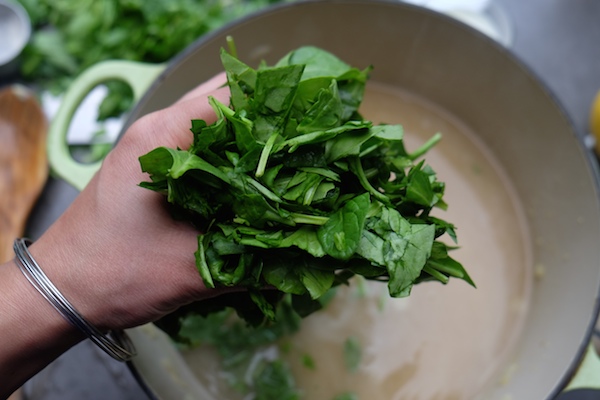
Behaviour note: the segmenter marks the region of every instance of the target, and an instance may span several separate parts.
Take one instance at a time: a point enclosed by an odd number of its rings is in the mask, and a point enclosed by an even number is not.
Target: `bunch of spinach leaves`
[[[430,280],[446,283],[451,278],[459,278],[474,285],[463,266],[449,255],[450,246],[437,239],[445,233],[456,241],[454,225],[429,214],[434,207],[445,209],[444,184],[436,179],[436,173],[423,161],[417,161],[440,137],[436,136],[421,148],[411,153],[404,148],[402,127],[398,125],[374,124],[360,116],[359,109],[371,68],[356,69],[325,50],[308,46],[292,51],[271,67],[263,63],[255,70],[235,57],[235,49],[220,52],[231,94],[229,105],[208,99],[219,119],[209,126],[204,120],[192,120],[193,144],[187,149],[157,148],[140,157],[141,168],[152,178],[140,186],[165,194],[175,217],[192,222],[199,230],[196,265],[207,287],[242,286],[246,291],[185,307],[157,324],[174,336],[178,335],[182,315],[193,312],[204,316],[231,306],[248,322],[255,325],[275,319],[276,309],[284,293],[291,296],[293,309],[302,317],[322,307],[319,301],[332,287],[345,283],[355,275],[386,282],[392,297],[408,296],[414,284]]]

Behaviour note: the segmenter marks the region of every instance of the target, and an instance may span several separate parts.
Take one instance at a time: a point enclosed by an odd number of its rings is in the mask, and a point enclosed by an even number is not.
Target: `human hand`
[[[207,100],[209,94],[224,102],[228,101],[229,89],[221,87],[226,78],[221,74],[187,94],[172,106],[142,117],[131,126],[105,160],[100,170],[61,217],[30,249],[37,262],[59,290],[88,321],[101,329],[123,329],[153,321],[187,303],[216,295],[220,291],[205,288],[196,269],[193,254],[197,247],[197,232],[186,223],[174,221],[166,208],[163,196],[139,187],[140,182],[149,178],[141,172],[138,157],[159,146],[187,148],[191,144],[190,119],[205,119],[209,124],[217,118]]]

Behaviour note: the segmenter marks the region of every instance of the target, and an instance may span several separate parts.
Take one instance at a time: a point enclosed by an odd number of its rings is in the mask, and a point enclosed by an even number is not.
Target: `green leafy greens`
[[[344,360],[347,368],[349,372],[356,372],[359,368],[362,356],[362,351],[361,346],[359,341],[356,337],[352,336],[348,337],[344,343]]]
[[[211,125],[202,120],[191,121],[193,142],[189,149],[157,148],[139,158],[141,167],[152,178],[140,186],[165,194],[175,217],[192,222],[200,231],[196,261],[198,270],[207,287],[240,286],[247,288],[246,292],[192,305],[159,322],[159,326],[177,337],[182,316],[192,311],[203,316],[233,306],[241,317],[255,325],[274,318],[283,294],[291,297],[291,305],[300,316],[305,316],[323,306],[319,300],[333,287],[345,283],[355,275],[387,283],[391,297],[408,296],[414,284],[433,279],[445,283],[452,277],[474,284],[461,264],[449,256],[450,247],[437,239],[446,233],[456,241],[454,225],[429,214],[434,207],[446,209],[443,199],[444,188],[432,168],[417,159],[439,140],[438,135],[411,154],[403,146],[403,131],[400,125],[376,125],[360,116],[359,109],[371,68],[356,69],[323,49],[307,46],[292,51],[271,67],[263,63],[255,70],[224,49],[220,53],[231,94],[229,106],[213,98],[209,100],[219,119]],[[278,290],[262,290],[270,286]]]
[[[32,38],[22,56],[21,77],[57,94],[62,93],[77,75],[100,61],[116,59],[160,63],[168,61],[199,37],[236,19],[274,4],[289,0],[180,0],[158,1],[132,0],[101,0],[85,1],[63,0],[18,0],[28,12],[33,29]],[[99,120],[120,115],[131,107],[133,98],[130,87],[121,81],[110,81],[106,83],[110,93],[99,107]]]
[[[258,352],[291,335],[298,330],[301,321],[299,315],[292,309],[289,297],[282,301],[277,310],[277,322],[259,327],[250,327],[234,316],[231,309],[213,313],[205,317],[197,315],[192,315],[182,320],[182,324],[179,334],[190,346],[195,347],[205,345],[212,346],[217,352],[221,360],[221,366],[227,385],[242,394],[253,394],[253,399],[264,400],[300,399],[300,392],[296,387],[293,375],[287,362],[279,357],[254,357]]]

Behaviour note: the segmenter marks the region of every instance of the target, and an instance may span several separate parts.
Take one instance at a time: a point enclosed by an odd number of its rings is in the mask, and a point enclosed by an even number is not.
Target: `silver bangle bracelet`
[[[136,355],[136,351],[129,337],[122,331],[109,331],[106,335],[88,322],[70,303],[60,292],[43,272],[28,250],[28,246],[32,243],[29,239],[21,238],[14,241],[13,247],[19,267],[21,271],[27,279],[37,290],[66,320],[79,329],[95,344],[112,357],[119,361],[127,361]]]

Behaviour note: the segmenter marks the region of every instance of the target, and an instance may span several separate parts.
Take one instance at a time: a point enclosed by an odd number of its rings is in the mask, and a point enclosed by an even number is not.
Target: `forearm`
[[[0,398],[5,398],[36,373],[68,349],[83,339],[83,335],[67,322],[36,290],[27,280],[13,260],[0,266],[0,290],[3,300],[0,304],[0,337],[2,341],[0,348]]]

